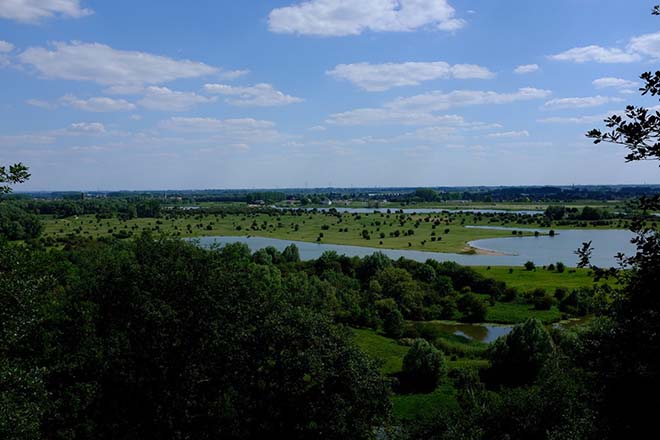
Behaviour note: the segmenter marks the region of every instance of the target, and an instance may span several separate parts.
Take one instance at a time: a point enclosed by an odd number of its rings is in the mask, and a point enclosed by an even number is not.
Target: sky
[[[625,147],[595,144],[584,136],[589,129],[605,127],[602,119],[631,105],[658,106],[655,98],[639,96],[640,73],[660,67],[660,18],[650,14],[655,1],[575,0],[532,1],[456,0],[198,0],[186,2],[167,0],[0,0],[0,165],[22,162],[29,166],[33,178],[19,190],[133,190],[180,189],[512,185],[627,184],[660,183],[660,168],[651,162],[625,164]]]

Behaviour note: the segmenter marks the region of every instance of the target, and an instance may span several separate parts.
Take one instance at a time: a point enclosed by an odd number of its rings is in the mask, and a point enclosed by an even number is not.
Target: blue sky
[[[22,161],[30,166],[33,177],[21,190],[79,190],[316,187],[660,183],[660,171],[654,163],[625,164],[623,147],[592,144],[583,134],[591,128],[602,127],[602,118],[631,104],[657,106],[656,100],[638,96],[639,73],[658,68],[660,56],[660,18],[651,16],[652,1],[555,0],[551,2],[472,0],[356,0],[193,1],[0,0],[0,165]]]

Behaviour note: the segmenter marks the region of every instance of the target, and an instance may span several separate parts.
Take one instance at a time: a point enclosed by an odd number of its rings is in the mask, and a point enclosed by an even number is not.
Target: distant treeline
[[[462,200],[480,202],[522,202],[547,201],[551,202],[593,200],[614,200],[629,199],[660,194],[660,186],[654,185],[622,186],[612,185],[600,186],[524,186],[502,187],[443,187],[421,188],[361,188],[341,189],[337,188],[264,190],[253,191],[247,190],[209,190],[167,191],[73,192],[32,193],[12,194],[11,199],[44,199],[77,200],[90,198],[129,199],[155,199],[170,203],[174,201],[185,203],[198,202],[246,202],[250,203],[260,201],[271,203],[287,199],[306,200],[313,203],[328,199],[337,200],[341,199],[410,202],[434,202]]]
[[[440,202],[461,200],[479,202],[562,202],[592,200],[618,200],[635,198],[660,194],[660,188],[653,186],[636,186],[632,187],[618,186],[592,187],[557,187],[547,186],[545,187],[513,187],[459,191],[445,190],[438,190],[427,188],[417,189],[408,193],[397,195],[375,195],[371,198],[386,199],[390,201],[403,202]]]

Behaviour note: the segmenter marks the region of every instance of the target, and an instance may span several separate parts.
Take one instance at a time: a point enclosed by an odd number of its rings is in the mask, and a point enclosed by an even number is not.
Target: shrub
[[[388,310],[385,314],[383,318],[383,330],[385,335],[391,338],[397,339],[400,338],[403,332],[403,327],[404,321],[402,313],[395,307]]]
[[[505,337],[499,338],[491,347],[488,352],[491,363],[491,367],[488,373],[490,379],[502,384],[511,385],[521,385],[528,384],[534,381],[546,361],[554,353],[554,347],[550,336],[541,322],[532,318],[517,326]]]
[[[460,297],[458,304],[458,308],[462,315],[461,321],[473,323],[476,322],[482,322],[485,320],[487,312],[487,305],[478,297],[472,293],[466,293]]]
[[[416,339],[403,360],[403,372],[407,386],[419,391],[423,391],[430,392],[434,390],[447,372],[447,367],[444,354],[424,339]]]

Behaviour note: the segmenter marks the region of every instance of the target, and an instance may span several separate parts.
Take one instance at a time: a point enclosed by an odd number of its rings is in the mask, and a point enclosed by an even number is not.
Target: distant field
[[[317,242],[388,249],[409,249],[453,253],[475,251],[466,246],[469,241],[488,238],[511,237],[513,232],[481,229],[467,229],[464,225],[480,225],[503,226],[521,229],[539,227],[537,223],[523,224],[512,221],[492,221],[490,217],[471,214],[456,214],[452,215],[434,214],[404,215],[375,213],[355,215],[347,213],[339,216],[326,213],[299,213],[262,214],[203,214],[184,216],[165,216],[159,219],[143,218],[123,221],[115,218],[97,220],[93,215],[61,219],[45,218],[45,236],[58,237],[74,234],[96,238],[114,235],[124,237],[137,234],[144,230],[182,237],[215,236],[256,236],[312,242]],[[523,235],[533,235],[530,231]]]
[[[407,203],[354,201],[348,202],[334,201],[332,207],[339,207],[362,208],[377,208],[406,209],[425,208],[429,209],[433,208],[444,209],[486,209],[509,210],[513,211],[518,210],[536,210],[543,211],[549,206],[563,206],[581,209],[586,206],[597,208],[615,210],[624,207],[625,201],[602,202],[596,201],[563,202],[547,203],[507,202],[499,203],[478,202],[460,203],[449,201],[445,203],[430,202]],[[305,207],[327,208],[327,205],[309,205]]]
[[[511,286],[523,291],[531,290],[537,288],[543,288],[550,292],[559,287],[570,289],[593,286],[594,282],[590,269],[567,269],[562,273],[546,270],[540,267],[532,271],[528,271],[521,267],[508,267],[494,266],[489,269],[485,267],[474,266],[472,268],[483,275],[497,280],[506,282],[508,286]],[[606,281],[601,281],[601,283],[606,283]]]

